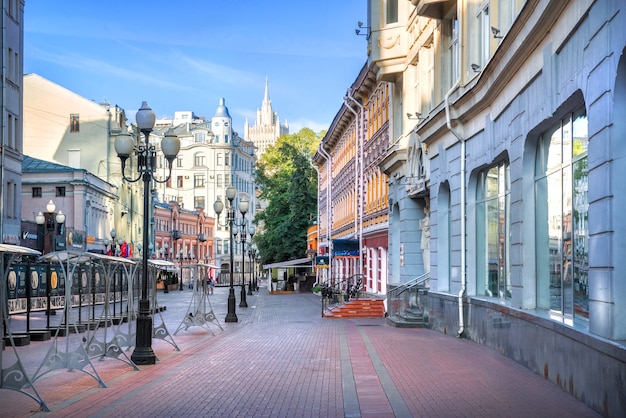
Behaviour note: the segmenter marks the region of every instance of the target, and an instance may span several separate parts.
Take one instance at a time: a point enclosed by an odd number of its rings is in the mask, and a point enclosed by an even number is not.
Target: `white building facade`
[[[230,114],[223,98],[219,102],[214,115],[209,121],[193,117],[187,122],[174,126],[175,132],[181,141],[181,148],[174,164],[170,181],[157,186],[157,199],[163,202],[176,201],[183,208],[189,209],[202,208],[207,216],[214,217],[213,204],[218,199],[227,204],[225,189],[231,184],[237,191],[237,197],[233,203],[236,208],[243,197],[251,203],[246,218],[250,223],[255,214],[254,167],[256,162],[253,144],[242,139],[233,128]],[[220,266],[229,264],[230,239],[228,229],[215,221],[214,240],[214,257],[209,263]],[[248,268],[247,257],[242,256],[241,245],[236,245],[234,253],[236,258],[236,268],[241,268],[241,263],[245,262]],[[172,126],[164,122],[155,133],[154,143],[158,145],[160,137]],[[159,167],[166,167],[162,157],[158,162]],[[182,120],[181,116],[187,112],[177,112],[178,120]],[[225,220],[225,213],[219,218],[222,225]],[[163,168],[162,174],[156,173],[163,178],[167,171]]]

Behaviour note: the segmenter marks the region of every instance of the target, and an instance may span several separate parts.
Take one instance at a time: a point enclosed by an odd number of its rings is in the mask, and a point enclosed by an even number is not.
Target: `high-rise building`
[[[252,142],[256,148],[256,155],[258,159],[267,148],[275,144],[277,139],[282,135],[289,133],[288,121],[281,125],[277,112],[273,110],[269,95],[268,80],[266,79],[264,98],[262,103],[261,110],[257,109],[256,123],[250,127],[247,118],[244,127],[244,138],[248,141]]]

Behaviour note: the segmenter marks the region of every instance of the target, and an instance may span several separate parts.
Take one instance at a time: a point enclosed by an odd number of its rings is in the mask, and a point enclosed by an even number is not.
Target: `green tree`
[[[307,230],[317,212],[317,174],[309,161],[320,142],[321,134],[316,134],[311,129],[305,128],[295,134],[284,135],[279,138],[274,146],[267,149],[257,164],[256,174],[257,184],[261,192],[260,198],[268,202],[267,207],[256,215],[255,223],[263,225],[262,231],[254,237],[263,264],[305,257]]]

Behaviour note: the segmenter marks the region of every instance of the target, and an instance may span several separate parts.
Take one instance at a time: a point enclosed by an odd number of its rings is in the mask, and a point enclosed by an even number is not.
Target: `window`
[[[205,197],[203,196],[195,196],[194,199],[194,208],[205,208]]]
[[[182,188],[183,186],[183,176],[177,176],[177,186],[178,188]]]
[[[589,314],[588,263],[589,236],[588,221],[588,164],[587,157],[588,137],[587,118],[583,107],[564,118],[542,134],[537,144],[535,167],[537,281],[537,303],[538,307],[558,312],[565,315],[588,319]]]
[[[225,134],[224,137],[224,142],[227,143],[229,142],[229,138],[228,134]]]
[[[489,3],[485,2],[479,10],[478,14],[478,18],[480,34],[479,39],[480,63],[481,67],[485,65],[489,60],[490,50],[491,34],[489,12]]]
[[[63,186],[57,186],[56,189],[56,196],[59,197],[65,197],[66,195],[66,188]]]
[[[42,196],[42,188],[40,187],[33,187],[32,190],[32,197],[35,198],[41,198]]]
[[[205,164],[205,155],[201,153],[199,153],[194,155],[194,166],[204,166]]]
[[[437,201],[437,235],[441,238],[437,240],[437,257],[438,267],[441,277],[441,282],[438,290],[447,291],[451,290],[452,279],[455,269],[452,268],[451,257],[452,245],[453,241],[452,224],[451,194],[449,184],[446,182],[441,185]]]
[[[217,174],[216,183],[216,187],[222,187],[222,174]]]
[[[79,132],[79,115],[77,114],[71,114],[70,117],[70,132]]]
[[[217,156],[217,166],[221,166],[223,165],[222,158],[223,160],[223,155],[220,153],[218,153]]]
[[[12,116],[14,115],[9,114],[8,116],[7,137],[8,137],[6,142],[9,147],[15,149],[16,147],[16,142],[15,129],[17,120]]]
[[[206,133],[204,132],[197,132],[194,137],[196,143],[204,143],[206,140]]]
[[[385,22],[386,24],[390,24],[397,23],[398,21],[398,0],[388,0],[386,1],[385,18]]]
[[[451,18],[445,21],[447,27],[446,31],[448,36],[448,50],[450,69],[449,79],[450,85],[454,84],[460,75],[460,60],[459,37],[459,25],[457,17],[455,13]]]
[[[509,237],[510,191],[509,168],[508,162],[503,162],[480,173],[478,182],[477,205],[477,252],[479,258],[477,262],[477,294],[493,297],[499,297],[501,302],[511,297],[511,292],[509,256],[510,244]]]
[[[229,166],[230,164],[230,155],[229,153],[225,153],[224,156],[224,164],[225,166]]]
[[[194,177],[194,187],[198,188],[206,186],[205,185],[205,174],[195,174]]]
[[[176,160],[176,167],[180,168],[183,167],[183,160],[182,156],[178,156]]]

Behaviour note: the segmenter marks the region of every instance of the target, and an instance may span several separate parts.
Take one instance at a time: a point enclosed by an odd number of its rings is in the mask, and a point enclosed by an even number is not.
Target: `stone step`
[[[351,300],[342,305],[329,309],[324,313],[324,317],[333,318],[381,318],[385,316],[384,304],[382,300],[375,300],[362,299],[358,300]]]

